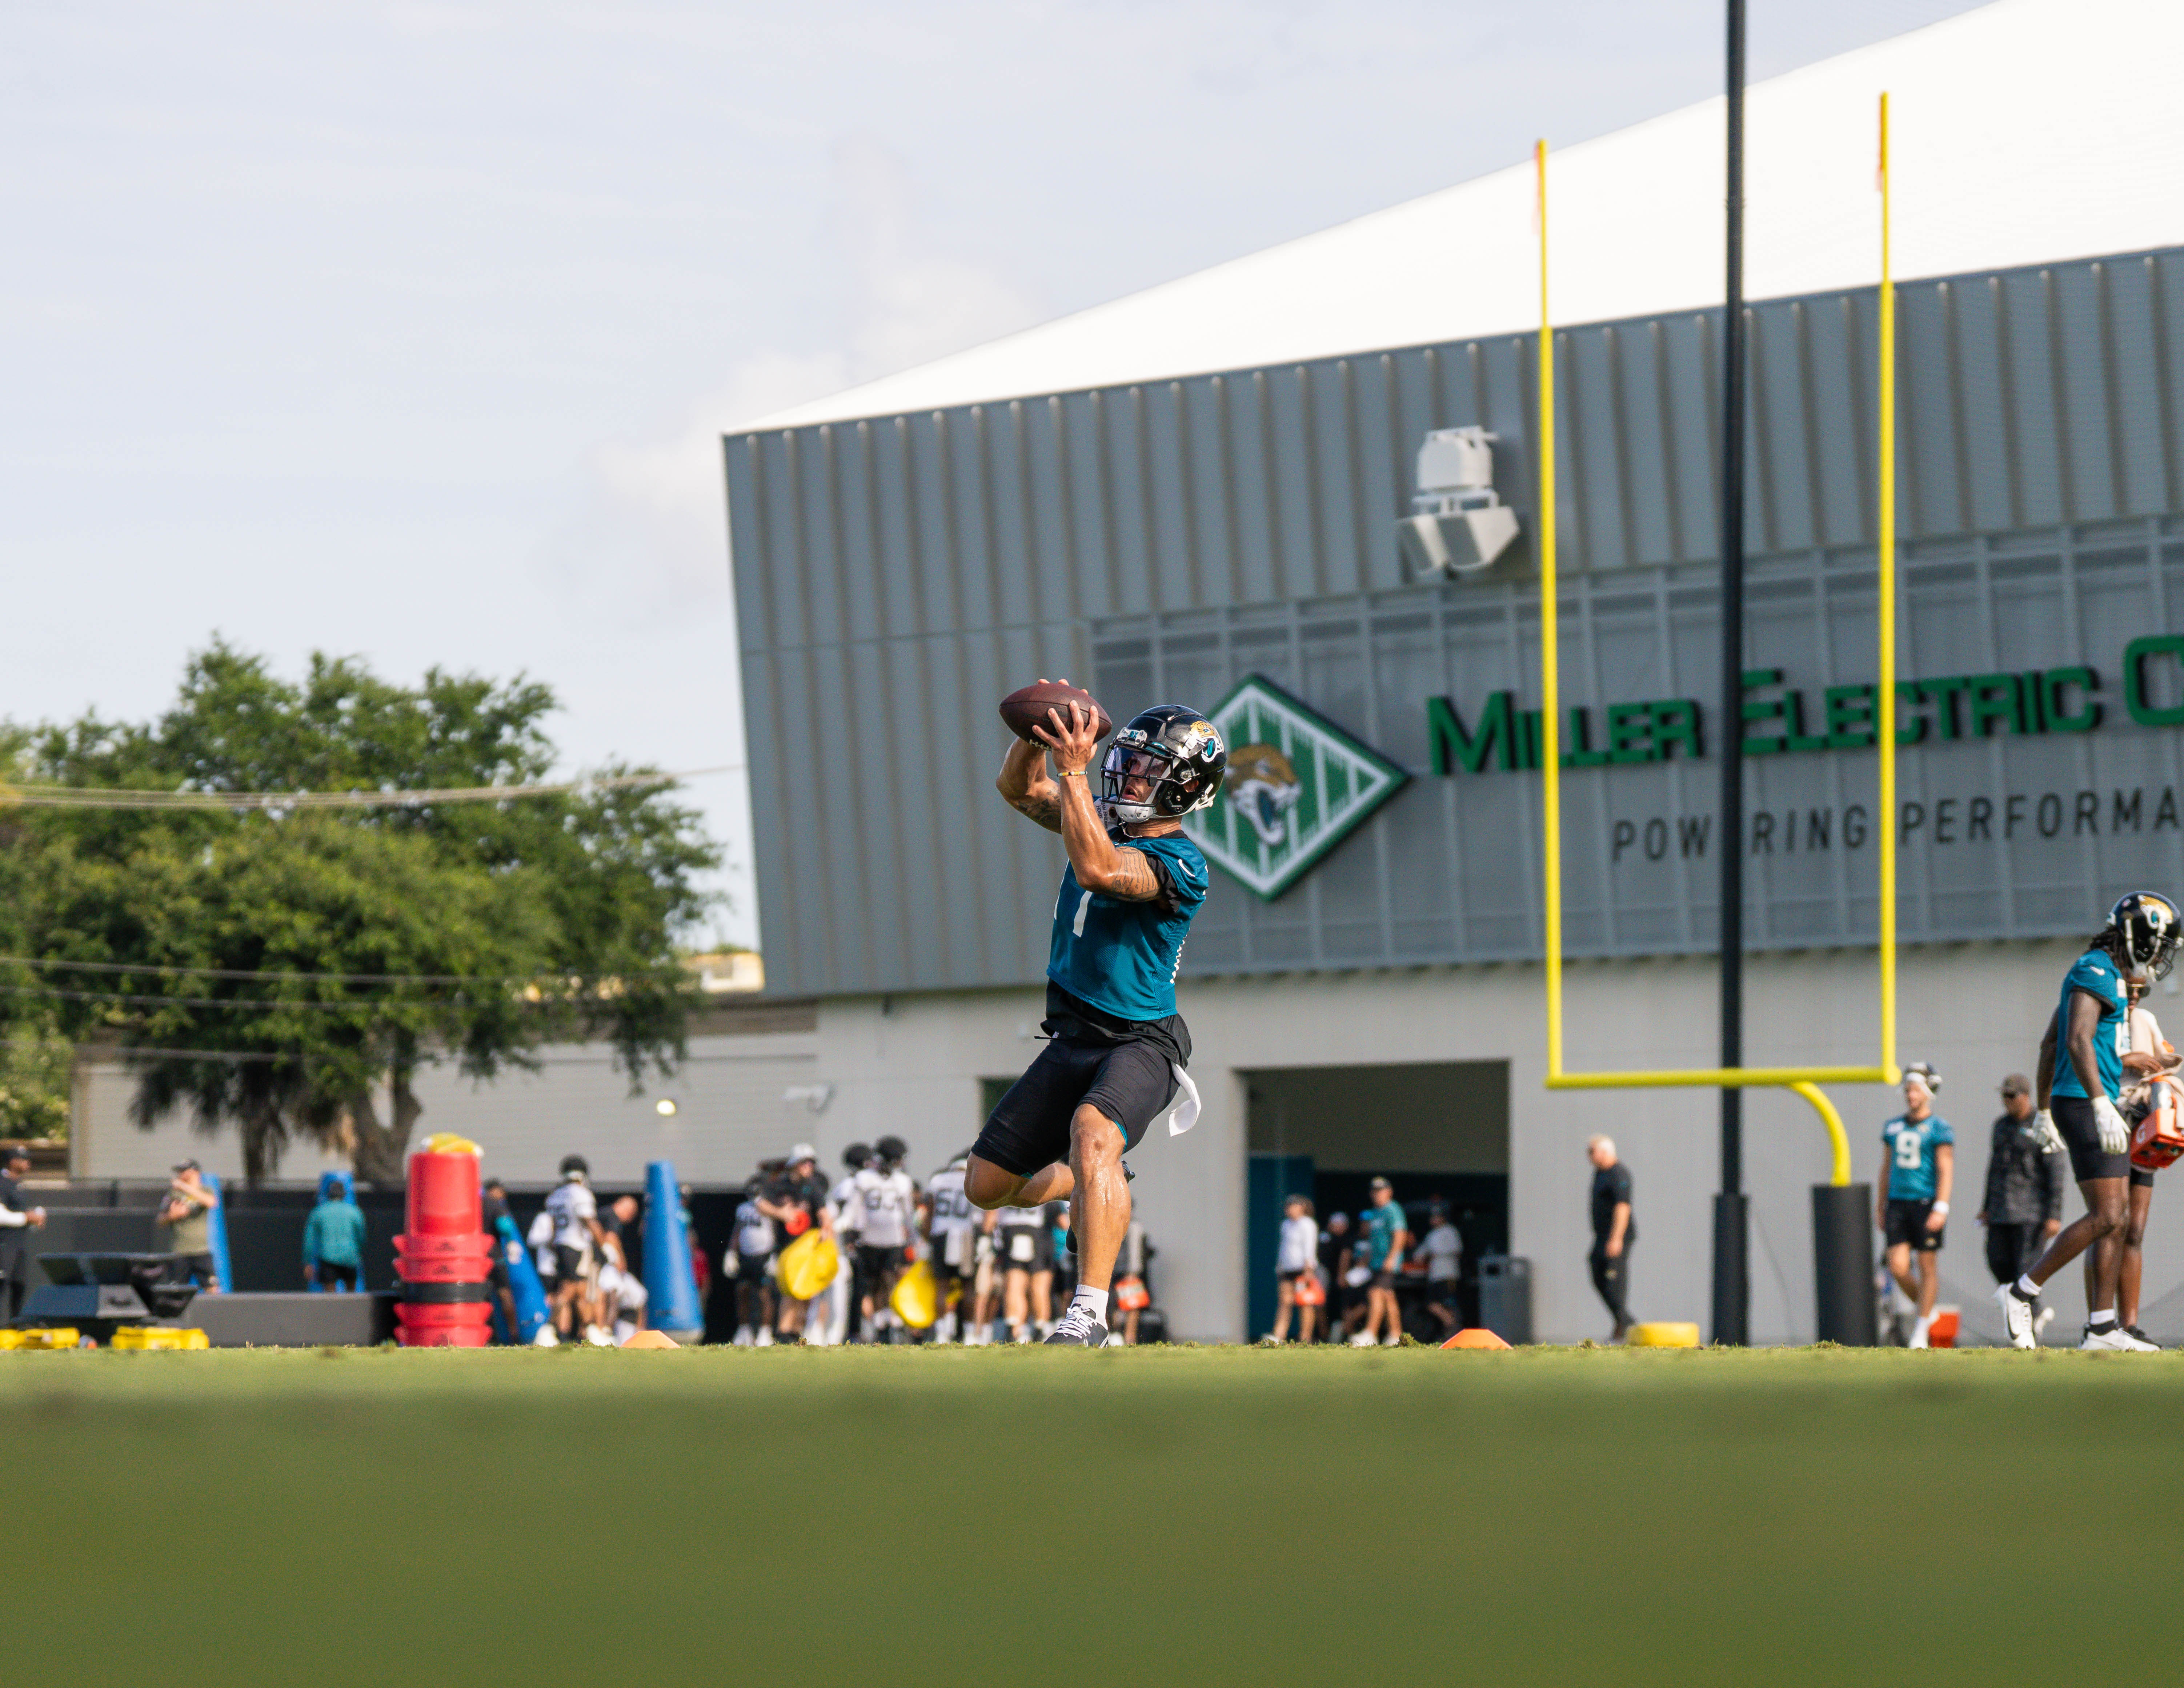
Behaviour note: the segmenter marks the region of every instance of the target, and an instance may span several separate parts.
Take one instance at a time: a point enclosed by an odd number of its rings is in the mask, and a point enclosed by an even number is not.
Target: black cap
[[[17,1143],[7,1146],[3,1154],[0,1154],[0,1162],[9,1162],[18,1159],[28,1160],[32,1157],[27,1144]]]
[[[186,1172],[202,1172],[200,1162],[192,1158],[174,1165],[172,1171],[176,1175]]]

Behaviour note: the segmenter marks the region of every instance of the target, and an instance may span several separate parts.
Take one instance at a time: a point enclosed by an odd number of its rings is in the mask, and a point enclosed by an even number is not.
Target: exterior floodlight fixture
[[[677,1103],[672,1098],[661,1098],[655,1104],[655,1112],[662,1117],[674,1117],[678,1111]]]
[[[1497,437],[1473,425],[1427,432],[1417,457],[1417,491],[1412,500],[1412,514],[1396,523],[1402,548],[1416,575],[1463,572],[1482,568],[1493,562],[1516,537],[1519,526],[1515,513],[1502,504],[1493,486],[1492,443]]]

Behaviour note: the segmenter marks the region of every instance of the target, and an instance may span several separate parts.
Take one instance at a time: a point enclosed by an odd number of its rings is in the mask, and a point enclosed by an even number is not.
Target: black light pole
[[[1742,1066],[1741,1013],[1743,795],[1741,707],[1743,666],[1745,348],[1741,270],[1743,226],[1743,104],[1745,75],[1745,0],[1727,0],[1726,294],[1724,320],[1721,521],[1722,706],[1718,735],[1721,759],[1719,936],[1720,1065],[1725,1069]],[[1713,1338],[1720,1343],[1742,1346],[1748,1342],[1748,1245],[1746,1200],[1741,1189],[1741,1089],[1724,1086],[1720,1094],[1721,1189],[1715,1203],[1713,1272]]]

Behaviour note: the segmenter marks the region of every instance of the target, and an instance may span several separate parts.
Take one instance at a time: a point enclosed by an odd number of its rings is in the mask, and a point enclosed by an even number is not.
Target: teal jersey
[[[1374,1271],[1388,1269],[1398,1234],[1407,1227],[1405,1213],[1401,1203],[1392,1201],[1382,1205],[1368,1206],[1362,1216],[1368,1262]]]
[[[365,1238],[365,1220],[358,1206],[346,1200],[320,1203],[308,1217],[304,1240],[304,1254],[306,1262],[354,1267],[361,1265],[361,1253]]]
[[[1064,872],[1054,912],[1048,978],[1072,996],[1107,1015],[1131,1022],[1160,1021],[1177,1014],[1175,982],[1189,927],[1207,894],[1207,865],[1196,844],[1179,833],[1117,841],[1146,855],[1163,885],[1151,900],[1132,901],[1083,890],[1072,867]]]
[[[2069,971],[2063,983],[2057,1013],[2052,1094],[2059,1097],[2086,1098],[2086,1092],[2069,1054],[2067,1038],[2071,999],[2075,993],[2085,992],[2101,1003],[2101,1016],[2093,1039],[2099,1078],[2105,1095],[2114,1100],[2121,1092],[2121,1056],[2130,1048],[2127,988],[2111,956],[2097,948],[2081,955]]]
[[[1914,1123],[1901,1116],[1890,1121],[1882,1128],[1881,1138],[1890,1152],[1887,1196],[1890,1201],[1932,1201],[1936,1196],[1936,1151],[1940,1146],[1953,1144],[1953,1134],[1948,1123],[1936,1116]]]

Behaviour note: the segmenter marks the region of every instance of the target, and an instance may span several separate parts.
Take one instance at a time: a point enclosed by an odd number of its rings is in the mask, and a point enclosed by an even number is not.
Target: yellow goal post
[[[1542,811],[1544,852],[1547,1065],[1545,1084],[1548,1089],[1770,1087],[1789,1089],[1814,1106],[1830,1136],[1834,1184],[1851,1183],[1850,1150],[1840,1116],[1819,1086],[1825,1084],[1898,1084],[1903,1075],[1893,1055],[1897,1046],[1896,619],[1895,611],[1895,359],[1893,293],[1890,253],[1888,98],[1884,92],[1880,104],[1880,280],[1879,292],[1878,662],[1875,738],[1879,757],[1879,1059],[1869,1066],[1850,1065],[1571,1072],[1564,1067],[1563,963],[1561,844],[1554,355],[1548,282],[1548,146],[1543,139],[1535,145],[1540,301],[1538,350],[1538,548],[1540,561]],[[1741,731],[1734,699],[1724,699],[1722,732]],[[1741,840],[1724,838],[1724,849],[1741,849]]]

